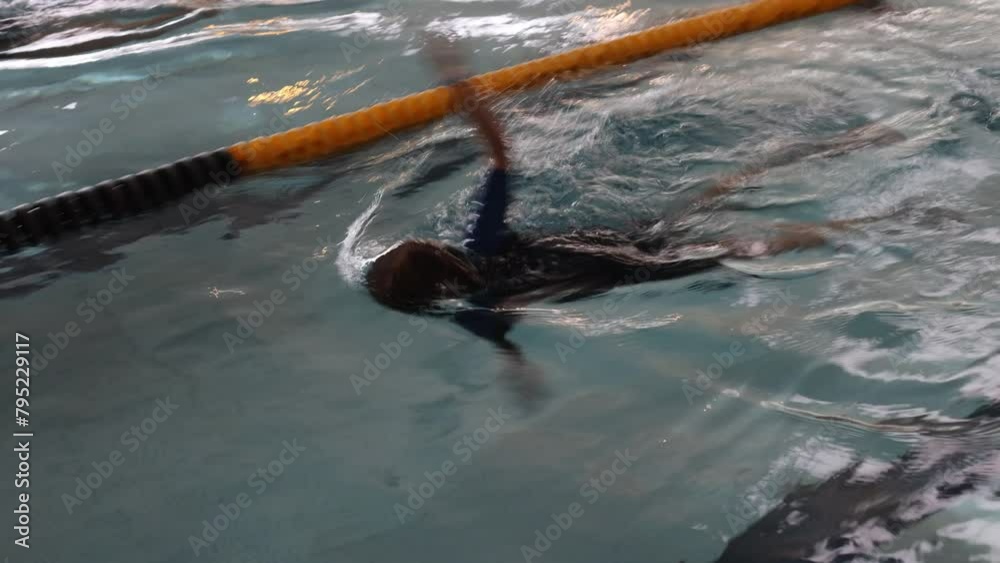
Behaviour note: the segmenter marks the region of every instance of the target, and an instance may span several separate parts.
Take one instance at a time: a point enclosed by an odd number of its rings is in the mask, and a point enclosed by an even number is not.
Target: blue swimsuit
[[[466,229],[465,247],[474,259],[496,257],[502,250],[508,234],[505,216],[509,200],[507,174],[505,170],[494,168],[489,172],[485,182],[476,197],[474,206],[478,208],[478,214]],[[502,347],[513,347],[504,337],[512,324],[511,320],[488,309],[495,305],[496,300],[488,290],[469,297],[469,301],[477,306],[487,308],[460,311],[455,316],[455,320],[468,331],[491,341]]]
[[[474,254],[485,257],[496,256],[502,248],[507,232],[505,216],[509,200],[507,174],[505,170],[495,168],[490,171],[484,184],[476,198],[476,205],[479,209],[478,215],[466,232],[465,247]]]

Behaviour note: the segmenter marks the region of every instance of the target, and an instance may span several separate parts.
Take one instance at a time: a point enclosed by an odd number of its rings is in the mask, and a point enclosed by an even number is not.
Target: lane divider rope
[[[56,238],[87,225],[138,214],[182,197],[221,176],[228,181],[243,176],[289,167],[346,152],[391,134],[435,121],[461,110],[451,87],[438,87],[303,126],[184,159],[160,167],[36,201],[0,213],[0,244],[13,252],[25,244],[38,244],[49,238]],[[536,86],[569,73],[627,63],[669,50],[712,41],[847,7],[863,0],[756,0],[745,4],[716,10],[604,42],[585,46],[472,77],[470,81],[481,95],[498,95]]]

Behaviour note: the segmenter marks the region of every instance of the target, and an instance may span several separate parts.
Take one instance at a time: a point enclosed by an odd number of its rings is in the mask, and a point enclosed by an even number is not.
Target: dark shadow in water
[[[730,541],[717,563],[792,563],[818,558],[839,563],[861,562],[899,563],[899,559],[879,554],[879,547],[906,529],[944,509],[961,497],[977,492],[991,484],[985,462],[998,451],[996,431],[1000,425],[1000,401],[981,406],[963,420],[949,422],[933,422],[914,418],[885,421],[877,425],[916,426],[929,440],[926,444],[910,450],[877,475],[859,475],[860,461],[853,463],[824,482],[797,487],[774,508]]]
[[[324,179],[308,186],[286,191],[276,196],[262,197],[248,193],[232,193],[218,192],[217,197],[205,197],[200,212],[195,204],[196,193],[162,208],[140,216],[84,228],[82,233],[71,233],[35,254],[31,254],[35,249],[0,258],[0,299],[23,296],[44,288],[65,275],[78,272],[94,272],[102,270],[122,260],[128,254],[117,249],[152,235],[177,235],[221,218],[228,219],[228,231],[223,239],[235,239],[244,229],[294,218],[299,207],[329,185],[330,179]],[[183,205],[192,212],[181,212]]]
[[[429,150],[432,154],[430,159],[435,161],[434,154],[439,152],[445,154],[447,158],[436,161],[420,170],[418,175],[409,181],[395,189],[391,193],[393,197],[402,199],[415,194],[424,187],[436,182],[445,180],[463,168],[472,164],[481,158],[481,152],[475,139],[464,137],[457,137],[434,142]]]

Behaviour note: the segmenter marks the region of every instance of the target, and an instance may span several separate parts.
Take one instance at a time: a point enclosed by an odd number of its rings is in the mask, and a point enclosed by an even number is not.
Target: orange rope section
[[[743,5],[715,10],[695,17],[666,24],[616,39],[537,59],[470,78],[480,94],[499,94],[534,86],[565,73],[626,63],[657,54],[670,49],[694,45],[756,30],[842,8],[857,3],[861,0],[757,0]],[[450,88],[438,87],[280,133],[237,144],[227,149],[240,166],[242,174],[251,174],[300,164],[344,152],[392,133],[440,119],[460,109]]]

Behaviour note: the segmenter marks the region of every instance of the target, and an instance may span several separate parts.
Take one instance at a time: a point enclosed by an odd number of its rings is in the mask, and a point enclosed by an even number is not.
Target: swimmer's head
[[[376,258],[366,275],[367,288],[376,301],[390,308],[408,312],[418,311],[432,306],[436,301],[461,297],[482,287],[482,280],[477,270],[461,251],[435,241],[410,240],[400,244]]]

